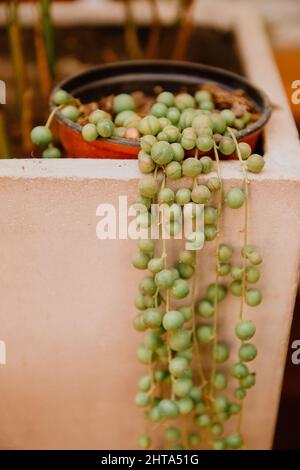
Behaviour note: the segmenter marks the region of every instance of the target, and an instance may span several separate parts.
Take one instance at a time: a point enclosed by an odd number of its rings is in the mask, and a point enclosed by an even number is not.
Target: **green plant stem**
[[[162,230],[162,237],[163,247],[162,256],[160,257],[164,258],[164,264],[165,270],[167,267],[167,252],[166,241],[164,236],[163,229]],[[167,331],[166,336],[168,355],[168,362],[170,365],[170,363],[172,359],[172,351],[169,344],[169,334]],[[167,313],[170,309],[170,295],[169,290],[166,290],[166,299],[165,310]],[[170,372],[171,378],[171,398],[173,401],[175,397],[174,392],[174,386],[175,380],[174,376]],[[161,188],[162,190],[165,186],[165,175],[164,178],[162,182]]]
[[[198,341],[197,342],[196,326],[197,328],[196,319],[196,282],[198,274],[197,259],[197,249],[195,255],[194,272],[192,280],[191,298],[192,318],[192,325],[193,343],[196,355],[198,373],[201,381],[201,386],[203,389],[206,387],[207,381],[202,365],[201,354]]]
[[[196,330],[197,326],[196,317],[196,292],[198,272],[198,250],[195,250],[194,272],[192,279],[191,298],[192,320],[192,326],[193,346],[195,350],[199,377],[201,382],[201,386],[204,391],[207,384],[207,380],[204,371],[201,358],[201,354],[199,344],[197,340],[197,335]],[[193,178],[193,187],[197,186],[197,178]],[[198,160],[198,149],[196,149],[194,158]]]
[[[165,259],[164,260],[164,267],[166,270],[167,266],[167,248],[165,236],[163,229],[163,224],[161,219],[162,215],[162,214],[161,210],[159,213],[160,217],[160,225],[162,228],[162,246],[163,244],[161,258]],[[170,363],[172,359],[172,351],[169,345],[169,334],[167,331],[166,335],[166,339],[168,355],[168,362]],[[169,290],[166,290],[165,311],[167,313],[170,309],[170,297]],[[174,394],[174,386],[175,379],[171,373],[171,398],[173,401],[175,397]],[[164,175],[161,185],[161,190],[164,189],[166,182],[166,176]],[[157,168],[156,166],[156,170],[157,172]]]
[[[247,171],[246,166],[242,158],[241,154],[236,137],[233,130],[231,128],[227,128],[235,144],[236,148],[236,153],[238,157],[242,170],[243,174],[244,185],[245,199],[244,222],[243,239],[243,247],[245,248],[248,243],[248,228],[249,196],[249,183]],[[242,288],[242,293],[240,305],[239,317],[241,321],[243,319],[244,307],[245,293],[247,285],[246,272],[247,264],[247,260],[245,256],[243,256],[243,265]],[[243,405],[244,401],[240,399],[240,407],[241,407],[236,427],[236,431],[239,435],[241,433],[241,429],[243,416]]]
[[[52,80],[56,79],[55,78],[55,51],[54,40],[53,27],[51,13],[51,0],[40,0],[40,14],[45,45],[48,62],[50,72]]]
[[[21,118],[21,123],[22,145],[23,149],[27,155],[32,149],[32,143],[30,137],[31,130],[33,126],[33,113],[34,108],[33,103],[34,93],[33,89],[28,87],[23,94],[23,104]]]
[[[168,363],[170,364],[171,361],[173,357],[172,355],[172,351],[169,344],[169,332],[167,332],[166,335],[167,346],[168,354]],[[175,398],[174,387],[175,379],[172,373],[170,371],[171,381],[171,400],[174,400]],[[166,307],[165,311],[168,312],[170,309],[170,297],[169,290],[167,290],[166,293]]]
[[[221,234],[222,212],[222,202],[223,188],[221,170],[220,162],[217,147],[215,142],[214,144],[214,152],[217,168],[217,172],[221,187],[218,192],[217,207],[217,225],[216,248],[216,280],[215,280],[217,287],[219,282],[219,262],[218,255],[219,251]],[[213,339],[212,350],[213,354],[216,347],[217,341],[218,300],[216,294],[214,301],[214,307],[213,330]],[[213,400],[214,380],[216,369],[216,361],[213,359],[210,378],[210,387],[209,396],[211,401]]]
[[[155,306],[155,308],[158,308],[158,300],[159,288],[157,288],[154,296]]]
[[[248,243],[248,215],[249,207],[248,209],[249,189],[249,183],[247,171],[246,166],[243,160],[239,149],[237,140],[233,131],[231,128],[227,128],[236,146],[236,152],[242,169],[244,182],[245,202],[244,218],[243,241],[243,247],[245,248]],[[242,293],[240,307],[240,313],[239,315],[241,320],[243,318],[243,314],[245,294],[246,288],[246,273],[247,261],[246,257],[243,257],[243,265],[242,288]]]
[[[149,365],[149,375],[151,379],[150,384],[150,389],[148,393],[151,397],[151,400],[153,404],[154,397],[154,393],[157,387],[157,383],[155,380],[155,367],[156,363],[151,360],[150,364]],[[150,429],[150,424],[146,412],[145,414],[145,435],[149,435]],[[155,294],[154,293],[155,308],[158,308],[158,302],[159,288],[157,288]],[[154,196],[152,200],[152,204],[156,204],[156,196]],[[149,412],[151,408],[151,402],[148,409]],[[154,431],[154,427],[153,429],[150,430]],[[155,177],[156,179],[156,175],[155,173]]]
[[[148,392],[146,393],[151,396],[156,387],[154,373],[155,365],[155,361],[151,360],[150,364],[149,365],[149,375],[151,380],[150,384],[150,388]]]
[[[165,235],[163,225],[163,221],[161,218],[160,223],[162,230],[162,245],[163,247],[161,256],[164,260],[165,269],[167,266],[167,252]],[[164,175],[161,186],[161,190],[165,189],[166,179],[165,173]],[[160,211],[160,217],[162,216],[161,209]]]

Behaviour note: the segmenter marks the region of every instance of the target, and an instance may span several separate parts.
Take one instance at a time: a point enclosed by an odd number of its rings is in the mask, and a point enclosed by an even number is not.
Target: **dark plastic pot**
[[[263,92],[252,85],[245,79],[233,73],[217,68],[186,62],[150,60],[117,63],[91,68],[60,83],[56,89],[63,88],[84,103],[98,100],[102,96],[124,92],[128,93],[139,90],[151,95],[155,86],[159,85],[164,89],[174,92],[178,92],[184,88],[192,94],[202,83],[213,82],[229,90],[243,89],[253,102],[254,106],[261,116],[259,120],[237,133],[238,140],[249,143],[254,148],[262,130],[271,115],[271,105],[269,99]],[[106,158],[129,159],[137,158],[139,150],[139,142],[122,138],[112,138],[108,139],[100,138],[91,143],[84,141],[80,132],[80,126],[67,120],[58,112],[56,116],[59,123],[59,132],[61,141],[68,157],[79,158]]]

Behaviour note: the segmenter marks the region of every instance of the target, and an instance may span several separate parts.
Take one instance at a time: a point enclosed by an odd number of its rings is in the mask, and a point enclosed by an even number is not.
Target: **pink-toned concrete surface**
[[[136,447],[136,438],[142,428],[142,414],[133,403],[137,379],[145,370],[136,360],[134,351],[143,338],[131,328],[131,320],[135,313],[132,303],[141,274],[130,268],[131,257],[135,249],[135,241],[99,241],[96,236],[96,207],[103,202],[116,203],[119,194],[131,198],[136,193],[139,174],[135,162],[79,160],[66,161],[17,160],[0,162],[0,264],[0,339],[6,342],[8,363],[0,368],[0,448],[35,449],[83,448],[88,449],[127,449]],[[262,29],[251,11],[244,11],[238,18],[237,32],[241,49],[247,58],[247,75],[268,92],[276,107],[265,135],[266,157],[267,163],[263,174],[251,176],[250,217],[250,242],[259,248],[264,260],[260,284],[264,297],[262,305],[255,309],[247,308],[245,314],[254,320],[257,326],[256,343],[260,352],[254,364],[257,375],[257,386],[249,393],[243,427],[249,449],[271,448],[298,277],[300,236],[300,152],[296,131]],[[225,210],[223,240],[234,245],[236,263],[242,242],[243,209],[236,211]],[[238,300],[231,297],[224,302],[220,316],[220,337],[227,337],[232,343],[231,363],[236,359],[233,331],[238,315]],[[208,251],[201,253],[199,262],[201,291],[214,279],[213,242]],[[222,166],[226,189],[242,182],[238,162],[224,162]],[[255,37],[259,44],[260,56],[252,47],[248,37]],[[224,15],[231,21],[231,11],[224,9]]]
[[[138,377],[145,369],[136,362],[135,350],[143,336],[133,332],[131,320],[135,312],[132,303],[138,281],[142,274],[135,272],[130,266],[131,256],[135,248],[135,242],[121,241],[99,241],[96,237],[96,208],[100,202],[116,203],[118,194],[134,195],[137,181],[104,180],[100,181],[38,179],[2,179],[0,187],[0,213],[3,221],[0,235],[1,271],[0,281],[1,303],[1,337],[7,344],[7,365],[1,367],[0,395],[1,430],[0,443],[2,448],[129,448],[135,447],[136,436],[142,427],[141,413],[137,410],[133,402]],[[255,321],[257,328],[256,342],[259,347],[259,354],[255,364],[258,385],[249,393],[244,428],[250,448],[269,446],[274,420],[272,409],[272,399],[278,399],[283,364],[289,327],[287,312],[291,311],[295,290],[299,248],[299,214],[300,210],[299,185],[289,181],[254,182],[251,187],[250,241],[260,248],[264,261],[260,286],[264,294],[264,303],[256,309],[247,308],[246,314]],[[237,247],[236,261],[241,245],[242,211],[225,211],[224,239]],[[232,298],[225,301],[220,318],[221,329],[226,337],[233,339],[233,328],[238,316],[238,300]],[[214,277],[212,243],[210,253],[202,253],[199,260],[201,284],[201,291]],[[229,180],[225,186],[230,187],[237,180]]]

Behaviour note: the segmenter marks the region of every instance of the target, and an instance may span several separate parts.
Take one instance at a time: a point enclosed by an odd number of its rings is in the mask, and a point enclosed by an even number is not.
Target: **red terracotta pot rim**
[[[257,121],[249,125],[244,129],[236,133],[237,140],[241,140],[253,134],[261,131],[268,121],[271,115],[272,107],[269,99],[265,92],[251,84],[248,80],[235,73],[216,67],[189,62],[181,61],[147,60],[140,60],[136,61],[127,61],[93,67],[60,82],[53,91],[54,92],[59,89],[64,89],[76,97],[76,93],[71,84],[81,82],[86,84],[89,77],[105,75],[117,77],[126,76],[131,73],[149,73],[149,71],[142,69],[151,69],[157,67],[161,69],[169,68],[170,70],[177,69],[182,72],[190,70],[199,73],[199,85],[205,76],[209,77],[207,81],[215,81],[220,85],[228,89],[232,88],[227,83],[237,83],[238,87],[246,91],[251,90],[252,94],[256,96],[260,99],[260,107],[259,111],[261,116]],[[137,148],[140,146],[138,141],[118,137],[104,138],[98,137],[99,140],[126,147]],[[81,134],[81,126],[68,120],[60,112],[56,112],[56,119],[77,133]],[[50,102],[51,110],[55,107],[54,103]],[[250,97],[258,109],[257,102]],[[218,80],[213,80],[212,76],[220,79]],[[78,90],[85,88],[83,84]],[[136,89],[140,88],[137,81]],[[115,78],[111,83],[116,84]],[[189,84],[187,79],[187,88]]]

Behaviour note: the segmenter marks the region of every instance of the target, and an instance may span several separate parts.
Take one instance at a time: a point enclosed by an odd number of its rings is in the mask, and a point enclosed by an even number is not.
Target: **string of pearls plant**
[[[167,116],[173,106],[180,103],[179,126],[168,125],[160,132],[154,115],[144,118],[139,159],[140,170],[147,174],[139,183],[139,196],[136,202],[144,201],[148,209],[153,198],[157,197],[160,204],[167,204],[173,214],[180,214],[184,207],[192,204],[193,210],[197,210],[197,205],[204,205],[204,230],[205,244],[214,240],[216,247],[216,267],[215,282],[208,286],[205,297],[196,302],[196,288],[199,277],[197,270],[197,243],[201,243],[201,233],[192,232],[189,239],[196,241],[195,250],[180,250],[177,263],[170,265],[165,248],[161,257],[156,258],[154,242],[139,240],[139,250],[133,258],[133,266],[150,271],[151,276],[146,276],[140,283],[135,305],[140,311],[134,319],[134,328],[147,333],[137,353],[138,361],[150,366],[150,373],[141,378],[135,404],[144,409],[145,417],[153,426],[147,426],[147,432],[139,437],[139,445],[143,448],[156,448],[157,423],[166,425],[162,447],[170,449],[191,449],[204,445],[217,450],[242,448],[244,444],[241,432],[243,401],[249,388],[255,384],[255,375],[246,364],[255,358],[257,353],[255,344],[248,342],[256,332],[252,321],[244,319],[244,304],[255,307],[263,300],[259,289],[247,287],[259,280],[260,272],[256,265],[262,262],[260,257],[248,243],[248,210],[249,188],[248,171],[256,173],[262,170],[265,160],[259,155],[251,153],[251,148],[245,143],[238,143],[235,136],[231,111],[227,110],[221,113],[213,113],[209,110],[195,110],[195,103],[201,104],[203,98],[207,102],[212,98],[200,90],[194,97],[187,94],[180,95],[180,99],[167,92],[161,93],[152,109],[155,115],[160,104],[168,108]],[[225,392],[228,381],[226,373],[217,367],[226,362],[230,354],[229,345],[218,336],[218,312],[228,292],[241,298],[239,320],[235,328],[237,339],[241,341],[238,360],[231,369],[231,375],[239,381],[232,400]],[[223,202],[233,210],[244,206],[244,241],[242,251],[242,266],[231,266],[232,248],[222,242],[222,214]],[[224,155],[235,153],[240,161],[244,180],[243,188],[231,188],[224,196],[219,155],[220,149]],[[180,180],[182,176],[190,179],[190,185],[175,191],[166,186],[166,181]],[[236,414],[236,432],[227,435],[224,430],[224,422]],[[198,152],[208,152],[213,149],[218,176],[208,177],[214,165],[210,156],[205,155],[198,158]],[[184,158],[184,150],[197,149],[194,157]],[[184,304],[176,307],[171,304],[172,298],[184,300]],[[232,279],[229,289],[221,280],[231,275]],[[176,219],[173,215],[173,223],[170,228],[171,234],[176,234]],[[219,139],[213,136],[222,130],[227,135]],[[160,305],[150,299],[153,294],[161,299]],[[164,174],[162,186],[158,184],[160,171]],[[199,183],[198,178],[202,173],[207,181]],[[148,211],[147,223],[151,224],[151,215]],[[216,206],[212,205],[214,198]]]
[[[141,238],[132,261],[134,267],[148,272],[140,282],[134,304],[138,312],[133,319],[134,329],[146,333],[137,351],[137,359],[147,367],[147,373],[139,380],[135,403],[143,410],[145,417],[145,431],[137,440],[141,448],[194,449],[201,447],[218,450],[243,448],[245,444],[242,435],[243,404],[248,391],[255,383],[255,373],[248,365],[257,355],[256,345],[251,342],[256,330],[254,323],[246,317],[247,307],[255,307],[261,303],[262,295],[259,289],[252,286],[260,280],[261,255],[248,243],[249,186],[248,172],[259,173],[264,167],[264,157],[253,153],[247,143],[237,142],[236,131],[246,127],[253,118],[248,110],[237,116],[233,109],[217,109],[212,94],[201,88],[195,94],[162,92],[157,97],[149,115],[141,116],[136,112],[133,96],[124,93],[113,98],[112,113],[99,109],[90,113],[87,123],[82,126],[82,138],[90,142],[102,137],[131,137],[139,139],[141,148],[138,159],[139,169],[144,175],[139,182],[138,194],[133,204],[137,211],[136,223],[141,229],[148,230],[153,226],[152,205],[157,202],[161,207],[158,228],[160,242],[150,238]],[[59,109],[66,118],[76,122],[80,115],[80,104],[62,89],[51,98],[57,106],[44,126],[39,126],[32,131],[32,140],[37,146],[47,147],[42,156],[49,158],[60,156],[60,150],[52,145],[53,137],[49,128],[54,115]],[[219,335],[218,320],[226,295],[240,296],[240,308],[237,314],[238,321],[233,327],[240,345],[237,360],[228,372],[223,366],[230,356],[230,345]],[[224,205],[234,210],[244,208],[243,242],[240,265],[231,265],[234,248],[225,243],[222,234]],[[209,243],[215,243],[215,272],[203,298],[198,298],[200,276],[199,269],[199,258]],[[220,155],[236,157],[240,163],[244,182],[238,187],[233,187],[225,192],[221,172]],[[182,247],[174,264],[169,253],[174,238],[181,233],[185,213],[189,213],[192,223],[187,238],[189,249]],[[225,391],[231,378],[238,381],[233,396]],[[228,435],[225,424],[232,417],[235,421],[235,431]],[[197,221],[202,213],[204,222],[203,230],[197,226]]]

